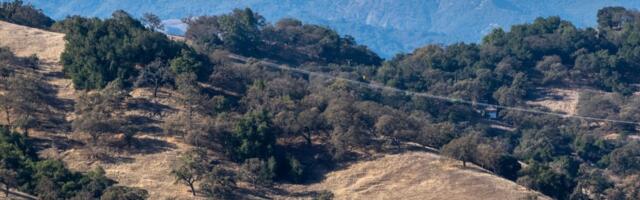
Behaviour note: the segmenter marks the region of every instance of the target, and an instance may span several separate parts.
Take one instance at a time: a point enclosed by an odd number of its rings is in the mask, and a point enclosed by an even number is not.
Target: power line
[[[640,122],[592,117],[577,115],[572,115],[554,112],[543,111],[534,109],[485,103],[449,97],[430,94],[422,92],[416,92],[383,85],[373,83],[369,83],[335,76],[324,73],[315,72],[286,66],[264,61],[259,61],[264,65],[273,68],[301,73],[311,76],[324,77],[322,78],[344,81],[364,87],[373,89],[386,90],[413,96],[415,96],[444,101],[455,103],[459,103],[473,105],[478,105],[488,107],[494,107],[502,109],[536,114],[549,115],[564,118],[569,118],[596,121],[615,123],[636,125],[640,125]],[[231,58],[240,60],[246,62],[250,59],[235,55],[230,55]]]

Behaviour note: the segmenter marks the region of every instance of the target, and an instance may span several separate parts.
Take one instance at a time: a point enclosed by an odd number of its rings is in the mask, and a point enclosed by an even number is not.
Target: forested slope
[[[507,179],[556,199],[637,199],[640,167],[637,123],[640,98],[634,95],[638,81],[638,42],[640,13],[620,7],[606,7],[597,12],[598,28],[580,28],[558,17],[539,18],[528,24],[515,25],[508,31],[496,28],[480,43],[426,46],[386,61],[351,37],[341,35],[331,29],[293,19],[283,19],[272,23],[251,9],[237,9],[225,14],[190,18],[185,42],[172,40],[158,31],[161,27],[158,17],[150,14],[138,19],[121,10],[104,19],[73,16],[56,22],[50,29],[64,34],[65,47],[59,58],[61,67],[49,73],[38,65],[38,58],[18,58],[8,50],[3,50],[2,97],[6,129],[22,134],[25,141],[31,133],[41,141],[42,156],[61,159],[77,170],[97,165],[104,166],[103,173],[128,185],[148,189],[153,197],[190,196],[226,199],[279,196],[318,198],[340,197],[348,193],[336,180],[342,177],[359,177],[358,166],[375,171],[370,165],[389,163],[383,159],[366,164],[358,162],[410,151],[432,151],[459,162],[449,165],[456,168],[415,173],[460,173],[480,176],[474,170],[490,173],[496,184],[528,193]],[[25,191],[46,191],[48,196],[85,198],[102,196],[105,185],[90,193],[83,187],[50,187],[77,180],[48,182],[46,174],[19,183]],[[526,102],[550,94],[544,88],[557,88],[580,91],[575,114],[548,113],[544,108]],[[72,82],[73,99],[62,99],[55,78]],[[113,191],[144,197],[145,191],[116,187]],[[280,190],[285,183],[311,186],[307,189]],[[388,172],[393,178],[406,176],[405,171]],[[5,165],[6,174],[13,174],[14,165]],[[454,179],[463,182],[451,187],[464,187],[466,179]],[[413,153],[418,156],[438,158],[424,153]],[[396,167],[411,169],[410,162]],[[37,163],[40,158],[34,157],[27,161]]]
[[[139,187],[148,190],[151,198],[158,198],[188,196],[189,194],[183,186],[174,184],[172,178],[167,179],[172,164],[178,157],[180,153],[190,148],[173,138],[153,137],[177,146],[169,150],[156,153],[131,154],[125,155],[133,161],[120,163],[98,162],[87,162],[83,156],[84,149],[80,147],[68,149],[56,149],[52,147],[43,151],[45,155],[62,159],[70,167],[75,170],[86,171],[98,166],[104,168],[106,175],[124,185]],[[9,47],[12,51],[21,53],[18,55],[30,55],[35,53],[39,57],[45,58],[47,62],[58,63],[58,57],[44,51],[38,50],[38,46],[47,44],[46,49],[57,50],[59,55],[64,47],[63,35],[59,34],[15,25],[0,21],[0,34],[10,36],[11,40],[3,40],[2,47]],[[435,171],[429,173],[440,174],[448,174],[452,171],[466,171],[465,173],[480,175],[484,172],[476,172],[456,168],[454,164],[425,152],[424,154],[410,154],[404,155],[405,159],[415,160],[411,157],[424,157],[428,159],[417,163],[414,167],[434,161],[445,163],[440,164],[434,162],[433,166],[454,165],[446,171]],[[299,185],[287,189],[294,193],[303,191],[326,190],[335,190],[323,183],[319,186],[313,185],[308,188],[304,185]],[[518,188],[515,184],[497,178],[493,178],[489,175],[481,180],[496,181],[491,184],[501,183],[499,184],[513,185],[504,189],[507,194],[519,193],[530,194],[525,191],[513,190],[509,187]],[[150,91],[136,90],[131,93],[134,97],[143,98],[152,98]],[[345,173],[363,174],[362,172],[345,172],[329,175],[326,179],[341,179]],[[39,138],[55,138],[53,133],[39,133],[34,134]],[[463,188],[454,184],[462,182],[450,177],[450,187]],[[416,181],[429,181],[432,177],[418,176]],[[76,93],[68,88],[58,88],[66,93]],[[49,73],[55,73],[56,68],[45,68]],[[445,196],[450,196],[447,191],[443,191],[438,194]],[[24,44],[33,44],[30,49],[24,49]],[[381,171],[370,172],[375,175]],[[399,171],[391,171],[388,173],[399,173]],[[349,195],[349,193],[340,193],[339,195]],[[70,84],[70,80],[66,79],[66,84]],[[388,182],[392,182],[396,178],[391,178]],[[465,197],[465,195],[456,194],[460,197]],[[376,196],[376,192],[368,194]],[[382,181],[380,184],[389,184]],[[22,34],[10,34],[19,32]],[[382,159],[381,163],[387,162]],[[395,176],[390,174],[389,178]],[[410,163],[406,165],[415,165]],[[113,155],[121,155],[116,153]]]

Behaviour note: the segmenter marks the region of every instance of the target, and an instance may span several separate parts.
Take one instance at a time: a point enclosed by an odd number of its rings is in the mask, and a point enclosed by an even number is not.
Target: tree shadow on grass
[[[271,191],[274,194],[290,197],[298,199],[314,199],[321,195],[323,191],[309,191],[293,192],[287,191],[283,189],[279,188],[272,188]]]
[[[98,160],[99,160],[104,163],[111,164],[123,164],[132,163],[136,160],[134,158],[126,156],[113,155],[109,154],[102,154],[98,156]]]
[[[42,85],[38,85],[39,89],[39,93],[44,94],[41,97],[43,103],[36,108],[31,114],[34,119],[33,124],[30,125],[33,129],[46,132],[58,132],[56,133],[69,132],[71,129],[71,123],[66,120],[66,113],[73,112],[75,102],[70,99],[61,99],[56,96],[57,91],[54,86],[44,81]]]
[[[348,153],[343,156],[343,160],[336,161],[332,156],[329,148],[325,145],[316,144],[309,146],[305,143],[297,143],[295,144],[290,144],[286,146],[279,146],[278,151],[291,156],[300,161],[305,166],[305,171],[303,177],[303,181],[299,184],[310,184],[319,182],[325,179],[326,174],[332,171],[342,168],[342,164],[350,161],[351,160],[356,160],[356,154]],[[280,180],[286,182],[288,180]]]
[[[120,150],[126,152],[130,154],[152,154],[159,153],[176,149],[177,147],[176,145],[159,139],[148,137],[138,137],[128,146],[120,145],[116,145]]]
[[[148,134],[155,135],[161,134],[164,132],[162,128],[158,127],[158,124],[161,122],[148,116],[136,115],[128,115],[130,116],[126,116],[126,122],[127,126],[131,129],[131,131]]]
[[[118,153],[109,153],[99,158],[102,162],[113,164],[120,163],[131,163],[135,160],[131,155],[142,155],[160,153],[173,150],[177,148],[177,146],[168,142],[158,139],[146,137],[140,137],[134,139],[131,144],[113,143],[109,144],[110,149]],[[120,156],[123,154],[129,156]]]
[[[51,134],[44,138],[36,138],[34,137],[30,138],[31,141],[33,145],[37,151],[41,151],[49,148],[53,148],[58,149],[63,151],[76,148],[79,148],[86,145],[82,142],[81,142],[74,140],[68,138],[68,137],[60,135],[55,135]]]
[[[140,111],[147,114],[147,116],[152,117],[161,117],[162,112],[163,113],[170,112],[174,111],[174,109],[166,105],[161,104],[159,103],[153,102],[146,98],[129,98],[126,103],[127,110],[133,110]]]

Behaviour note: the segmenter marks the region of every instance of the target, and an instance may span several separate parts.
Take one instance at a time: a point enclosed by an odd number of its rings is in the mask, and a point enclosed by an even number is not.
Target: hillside
[[[321,183],[309,185],[289,185],[283,186],[292,194],[303,191],[332,190],[338,199],[369,199],[374,196],[383,199],[445,199],[453,197],[457,199],[516,199],[531,195],[539,195],[510,181],[500,178],[477,167],[464,169],[459,167],[459,163],[452,162],[430,153],[408,153],[386,156],[380,159],[356,163],[336,172],[329,173]],[[153,133],[144,133],[137,136],[143,150],[131,152],[115,153],[107,161],[88,161],[86,154],[87,149],[78,145],[62,145],[76,143],[69,133],[40,132],[33,135],[39,139],[52,139],[52,145],[39,153],[48,157],[61,159],[72,169],[85,171],[99,165],[105,169],[108,176],[123,185],[144,188],[150,193],[150,199],[162,199],[176,197],[180,199],[191,199],[187,187],[181,184],[176,184],[170,175],[171,167],[179,155],[192,147],[176,137]],[[55,86],[59,97],[69,99],[68,104],[73,104],[76,95],[70,80],[59,76],[62,68],[59,64],[59,55],[64,48],[63,35],[12,24],[0,22],[0,46],[5,46],[22,56],[35,54],[46,61],[41,71],[50,83]],[[151,99],[149,91],[137,89],[129,93],[134,99]],[[163,105],[178,110],[172,101],[160,101]],[[73,119],[73,115],[68,110],[67,119]],[[294,197],[274,195],[278,198],[294,198]],[[131,111],[126,115],[136,115],[136,111]],[[159,126],[159,121],[149,126]],[[163,91],[168,94],[173,91]]]
[[[465,1],[443,0],[417,0],[405,1],[383,0],[370,1],[354,0],[334,0],[330,1],[318,0],[309,1],[303,0],[269,1],[244,0],[240,1],[208,1],[204,0],[188,1],[166,1],[84,0],[28,0],[51,16],[58,19],[71,15],[107,17],[116,9],[123,9],[137,16],[141,16],[144,12],[154,12],[164,19],[180,19],[188,16],[215,15],[227,12],[234,8],[250,7],[266,17],[268,21],[274,22],[283,17],[294,17],[309,23],[322,24],[336,29],[342,33],[354,36],[359,42],[369,46],[387,59],[399,52],[410,52],[414,49],[429,43],[477,42],[494,27],[508,28],[512,25],[531,21],[540,16],[552,16],[557,15],[574,23],[579,27],[594,26],[596,10],[606,6],[623,6],[631,8],[640,8],[640,2],[619,0],[588,0],[584,1],[568,0],[558,1],[554,0],[536,1],[512,0],[481,0]]]
[[[56,33],[22,26],[0,21],[0,31],[2,40],[0,40],[0,46],[9,47],[18,56],[26,57],[27,56],[35,55],[40,59],[46,62],[53,63],[58,63],[60,55],[64,50],[64,39],[63,41],[64,34]]]
[[[86,156],[86,149],[81,147],[73,148],[65,148],[64,143],[74,143],[68,132],[55,133],[45,132],[37,132],[33,135],[39,138],[56,140],[53,145],[41,152],[44,156],[64,160],[71,169],[82,171],[87,171],[96,166],[104,167],[108,177],[116,180],[119,184],[143,188],[149,191],[151,199],[160,199],[170,197],[188,196],[189,192],[180,185],[176,185],[170,175],[170,167],[180,153],[189,149],[184,143],[176,142],[174,138],[158,137],[146,141],[156,146],[149,148],[160,150],[153,153],[147,153],[112,155],[117,162],[99,162],[89,161]],[[0,21],[0,43],[1,47],[8,47],[18,55],[27,56],[34,54],[45,61],[41,67],[40,71],[55,88],[59,98],[68,99],[66,107],[72,107],[77,95],[70,80],[59,76],[62,72],[62,67],[59,63],[60,55],[64,49],[64,34],[56,33],[8,23]],[[67,119],[73,119],[72,110],[67,110]],[[140,136],[144,138],[153,136]]]
[[[287,189],[295,191],[302,191],[327,190],[332,191],[337,199],[413,199],[417,200],[424,199],[456,199],[461,200],[484,199],[549,199],[549,198],[502,178],[496,176],[477,166],[463,169],[460,163],[431,153],[421,152],[409,152],[395,155],[387,155],[374,160],[356,163],[345,168],[328,174],[325,180],[320,183],[304,186],[293,185]]]

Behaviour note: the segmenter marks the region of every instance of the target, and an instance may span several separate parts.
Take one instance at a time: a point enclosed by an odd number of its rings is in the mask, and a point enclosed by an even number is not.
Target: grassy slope
[[[170,175],[171,164],[181,152],[188,150],[189,146],[174,138],[150,135],[141,135],[149,144],[162,144],[162,147],[156,147],[154,151],[148,152],[113,154],[109,162],[94,162],[87,159],[86,149],[75,146],[60,145],[44,150],[42,155],[62,159],[72,169],[83,171],[88,170],[98,165],[102,166],[107,171],[107,176],[124,185],[147,189],[151,194],[150,199],[164,199],[168,197],[189,197],[190,193],[184,185],[174,184],[174,179]],[[64,48],[64,34],[50,32],[4,22],[0,21],[0,46],[8,47],[19,56],[27,56],[35,54],[43,61],[40,71],[50,84],[54,86],[58,92],[57,96],[70,104],[75,101],[76,95],[71,80],[61,76],[62,67],[59,63],[59,58]],[[68,133],[43,133],[33,132],[33,136],[44,138],[56,137],[57,140],[70,140],[63,142],[55,142],[77,144],[70,138]],[[149,93],[134,90],[132,97],[145,98]],[[74,118],[72,105],[68,105],[66,116],[70,121]]]
[[[510,181],[494,175],[476,166],[469,166],[463,169],[460,162],[451,160],[431,153],[421,152],[410,152],[394,155],[389,155],[370,161],[359,162],[344,169],[329,173],[326,179],[320,183],[307,186],[288,186],[289,190],[297,191],[320,190],[331,190],[338,199],[457,199],[461,200],[482,199],[523,199],[529,197],[541,197],[538,199],[548,199],[538,193],[527,189]]]
[[[320,190],[332,190],[338,199],[518,199],[530,195],[540,195],[512,182],[493,175],[477,167],[462,170],[457,163],[434,154],[421,152],[385,156],[377,160],[359,162],[340,170],[327,174],[326,179],[319,183],[308,185],[283,185],[282,188],[292,193]],[[191,199],[186,186],[173,183],[173,179],[169,174],[171,164],[179,154],[191,148],[174,137],[145,133],[138,137],[153,151],[143,151],[131,153],[114,153],[110,162],[90,162],[84,155],[87,151],[79,145],[64,148],[55,146],[42,152],[46,155],[62,159],[74,170],[87,170],[97,165],[104,167],[107,172],[107,176],[116,180],[123,185],[140,187],[149,191],[152,199],[163,199],[169,197],[182,197],[180,199]],[[0,21],[0,46],[7,46],[20,56],[35,54],[45,61],[41,70],[51,84],[57,88],[59,98],[68,99],[71,104],[76,97],[71,81],[60,76],[62,68],[58,63],[60,54],[64,48],[63,34],[49,32],[11,24]],[[35,136],[46,137],[60,136],[55,140],[71,140],[65,132],[62,136],[58,133],[36,133]],[[137,89],[130,94],[135,98],[145,99],[150,96],[148,91]],[[160,101],[164,105],[175,108],[170,101]],[[73,119],[71,111],[67,111],[67,119]],[[293,198],[275,195],[274,198]]]

